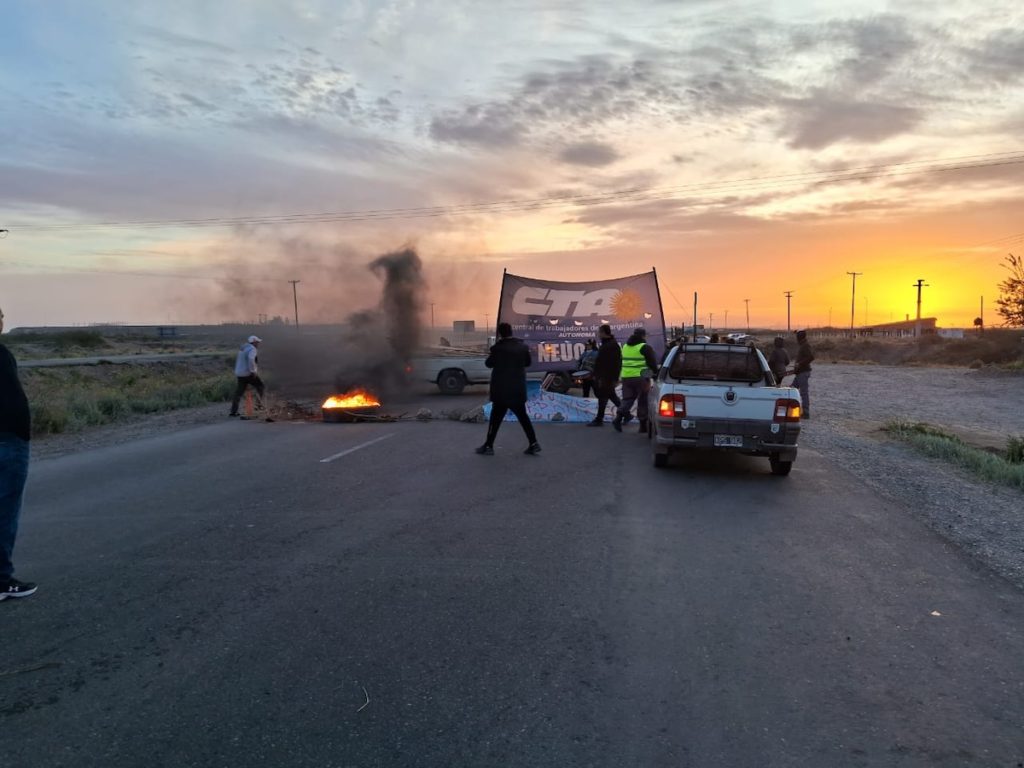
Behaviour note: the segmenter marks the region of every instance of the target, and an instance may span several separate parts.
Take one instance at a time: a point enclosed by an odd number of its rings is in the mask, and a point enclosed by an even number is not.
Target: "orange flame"
[[[322,406],[323,409],[344,408],[359,408],[380,406],[380,402],[372,395],[364,390],[354,390],[340,397],[336,396],[332,396],[325,400]]]

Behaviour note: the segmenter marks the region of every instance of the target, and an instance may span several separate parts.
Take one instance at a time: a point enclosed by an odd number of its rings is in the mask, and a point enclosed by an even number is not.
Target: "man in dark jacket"
[[[630,421],[633,402],[637,404],[637,417],[640,424],[639,431],[646,434],[648,427],[648,407],[647,396],[651,386],[651,378],[659,366],[653,349],[646,341],[646,331],[643,327],[635,329],[621,349],[621,360],[622,402],[613,421],[613,428],[621,432],[622,424]]]
[[[510,323],[500,323],[497,328],[499,339],[492,347],[484,365],[492,369],[490,384],[491,414],[485,443],[475,450],[480,455],[494,455],[494,441],[505,416],[510,409],[521,425],[529,443],[524,453],[536,456],[541,450],[533,427],[526,410],[526,369],[533,363],[528,347],[520,340],[513,337]]]
[[[795,375],[793,386],[799,390],[801,397],[803,419],[810,419],[809,379],[811,371],[811,362],[815,359],[805,330],[797,330],[796,335],[798,348],[793,371]]]
[[[599,335],[600,344],[594,370],[594,389],[598,399],[598,412],[596,418],[587,424],[596,427],[603,426],[607,404],[610,400],[617,408],[621,406],[621,402],[615,392],[615,387],[618,381],[621,370],[622,357],[620,348],[611,331],[610,325],[604,324],[599,327]]]
[[[772,349],[767,361],[770,369],[776,380],[777,384],[781,385],[783,379],[786,374],[790,361],[789,355],[785,349],[783,337],[777,336],[774,340]]]
[[[20,581],[14,578],[13,551],[17,534],[23,491],[27,477],[29,461],[30,413],[27,399],[20,383],[15,358],[4,345],[0,344],[0,601],[10,598],[28,597],[38,589],[35,584]],[[0,309],[0,334],[3,329],[3,313]]]

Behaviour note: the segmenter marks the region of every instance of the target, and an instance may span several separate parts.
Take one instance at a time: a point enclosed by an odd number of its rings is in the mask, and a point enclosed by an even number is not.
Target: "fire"
[[[371,394],[363,390],[354,390],[340,397],[334,396],[329,397],[322,405],[322,409],[345,408],[360,408],[380,406],[380,402]]]

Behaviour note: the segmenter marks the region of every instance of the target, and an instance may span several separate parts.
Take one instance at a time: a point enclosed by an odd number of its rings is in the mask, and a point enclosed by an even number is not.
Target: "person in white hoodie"
[[[237,385],[229,416],[234,417],[239,416],[238,407],[247,387],[251,385],[256,391],[258,399],[258,406],[262,407],[265,388],[264,384],[258,375],[258,349],[262,340],[257,336],[251,335],[240,349],[236,358],[235,373],[237,380]]]

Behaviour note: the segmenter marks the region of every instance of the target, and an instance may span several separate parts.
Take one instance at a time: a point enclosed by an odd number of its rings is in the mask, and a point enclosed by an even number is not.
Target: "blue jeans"
[[[810,408],[809,383],[810,371],[796,374],[792,386],[799,390],[801,397],[802,410],[804,414],[810,414]]]
[[[29,442],[9,433],[0,433],[0,583],[9,581],[14,574],[13,559],[13,551],[18,528],[19,517],[24,487],[27,479],[30,451]]]

